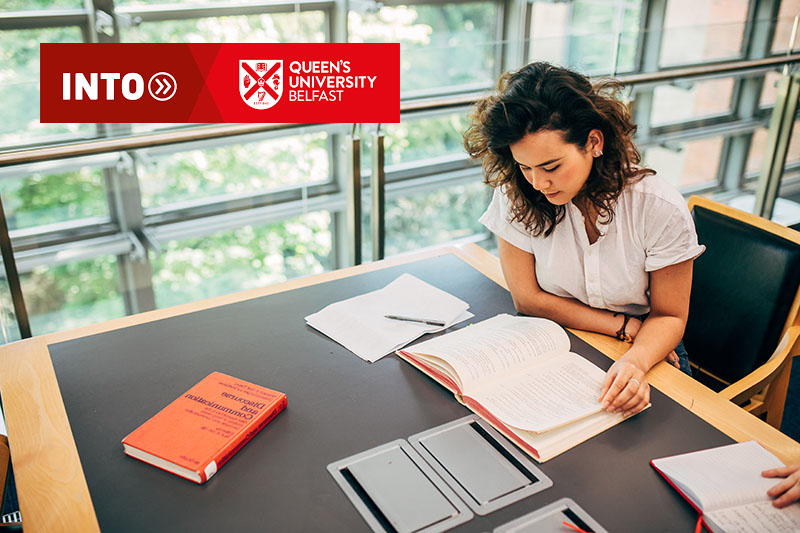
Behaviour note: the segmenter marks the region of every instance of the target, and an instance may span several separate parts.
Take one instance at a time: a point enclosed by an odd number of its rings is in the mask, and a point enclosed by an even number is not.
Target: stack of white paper
[[[441,331],[474,315],[467,311],[469,304],[409,274],[403,274],[384,288],[332,304],[305,318],[308,324],[348,349],[366,361],[373,362],[393,352],[426,333]],[[386,314],[420,318],[443,322],[443,327],[385,318]]]

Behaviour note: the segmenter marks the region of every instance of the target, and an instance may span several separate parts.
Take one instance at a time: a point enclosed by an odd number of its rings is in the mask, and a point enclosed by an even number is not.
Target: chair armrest
[[[768,361],[744,377],[719,392],[720,396],[738,404],[750,399],[753,395],[759,392],[776,377],[788,360],[800,350],[800,326],[793,326],[786,331],[775,351]]]

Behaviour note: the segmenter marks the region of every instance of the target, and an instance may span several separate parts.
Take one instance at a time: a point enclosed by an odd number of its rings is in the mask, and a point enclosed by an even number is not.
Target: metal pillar
[[[783,172],[791,136],[800,93],[800,73],[789,74],[785,73],[778,82],[776,102],[772,115],[767,143],[758,184],[754,208],[754,213],[767,219],[771,219]]]
[[[371,218],[372,261],[383,259],[385,255],[385,166],[384,136],[379,123],[376,132],[371,135],[372,149],[370,183],[372,203]]]
[[[0,198],[0,251],[2,255],[6,278],[8,282],[17,321],[20,332],[21,338],[30,338],[32,334],[22,292],[18,273],[15,261],[7,223],[2,204],[2,200]]]
[[[360,158],[361,142],[356,130],[356,125],[354,124],[352,134],[345,137],[345,160],[347,167],[346,179],[347,191],[347,218],[349,259],[352,265],[358,265],[362,263],[362,230],[361,225],[362,215],[361,192],[361,165]]]

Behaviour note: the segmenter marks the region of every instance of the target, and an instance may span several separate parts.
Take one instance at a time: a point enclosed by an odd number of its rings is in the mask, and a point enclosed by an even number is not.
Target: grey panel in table
[[[568,533],[572,530],[563,524],[568,523],[585,531],[595,533],[609,533],[570,498],[562,498],[562,499],[524,516],[496,528],[492,533]]]
[[[383,287],[405,271],[470,303],[475,322],[514,309],[509,293],[458,259],[449,255],[53,345],[49,348],[99,522],[104,531],[366,531],[370,530],[325,469],[329,463],[398,438],[403,438],[469,414],[447,391],[393,355],[370,365],[304,324],[303,317],[341,299]],[[651,409],[540,466],[555,483],[552,488],[458,527],[458,531],[486,531],[562,497],[572,497],[610,531],[685,531],[694,524],[695,512],[649,468],[649,459],[730,443],[730,439],[655,390]],[[199,486],[124,455],[120,442],[125,435],[215,369],[287,393],[289,407],[228,462],[207,484]],[[606,369],[611,361],[572,335],[572,349]]]
[[[468,508],[416,451],[403,438],[331,464],[327,469],[375,532],[417,533],[436,533],[448,530],[471,519],[474,515]]]
[[[534,465],[533,461],[479,417],[474,414],[409,437],[409,442],[476,514],[485,515],[552,486],[552,481],[538,468]]]

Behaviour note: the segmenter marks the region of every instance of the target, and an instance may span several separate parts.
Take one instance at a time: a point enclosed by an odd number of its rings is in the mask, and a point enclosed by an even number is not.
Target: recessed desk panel
[[[100,526],[105,531],[369,531],[368,527],[325,469],[331,462],[462,417],[469,413],[450,393],[393,355],[370,365],[306,325],[303,317],[333,302],[384,286],[405,271],[468,302],[477,322],[503,312],[515,314],[508,292],[451,254],[426,260],[49,346],[54,366]],[[689,531],[696,519],[694,512],[648,465],[650,459],[733,442],[729,438],[655,390],[652,408],[540,466],[555,486],[485,516],[478,516],[455,530],[467,532],[487,531],[564,497],[572,498],[608,531]],[[220,371],[288,394],[288,407],[227,463],[202,487],[123,455],[120,441],[124,436],[212,371]],[[571,334],[573,350],[607,369],[610,360]]]

